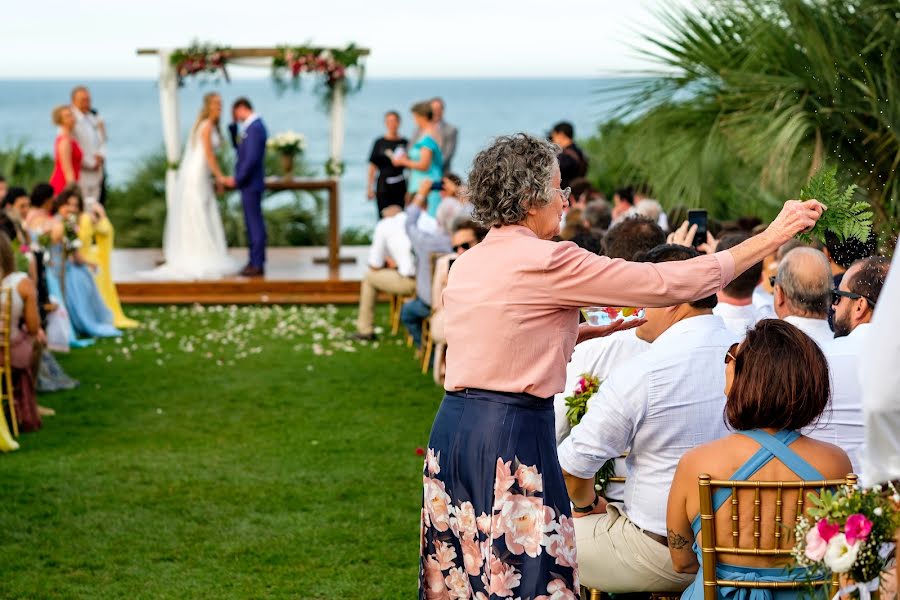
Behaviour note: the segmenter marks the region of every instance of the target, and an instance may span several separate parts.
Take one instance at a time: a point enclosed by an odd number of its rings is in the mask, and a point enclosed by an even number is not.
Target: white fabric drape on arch
[[[170,61],[173,49],[159,49],[160,66],[159,83],[161,116],[165,149],[168,166],[166,174],[166,201],[168,209],[173,198],[176,186],[177,166],[181,156],[178,107],[178,86],[176,72]]]

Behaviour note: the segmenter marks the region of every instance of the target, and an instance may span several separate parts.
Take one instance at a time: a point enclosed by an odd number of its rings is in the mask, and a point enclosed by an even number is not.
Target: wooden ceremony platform
[[[157,281],[140,278],[139,273],[153,269],[164,260],[160,249],[116,249],[112,257],[112,275],[123,303],[146,304],[175,304],[198,303],[202,304],[317,303],[353,304],[358,302],[360,282],[367,267],[368,246],[345,246],[340,248],[340,256],[355,258],[355,262],[338,264],[336,270],[318,262],[329,254],[327,247],[293,247],[269,248],[267,252],[268,263],[265,278],[232,277],[215,280],[191,281]],[[247,252],[246,248],[234,248],[229,250],[237,265],[246,265]]]

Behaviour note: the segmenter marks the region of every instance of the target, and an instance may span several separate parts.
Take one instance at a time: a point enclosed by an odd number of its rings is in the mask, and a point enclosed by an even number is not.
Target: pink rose
[[[543,491],[543,486],[542,477],[535,466],[530,466],[520,465],[516,472],[516,478],[521,488],[527,492],[539,492]]]
[[[504,462],[502,458],[498,458],[496,468],[494,491],[495,500],[494,501],[494,510],[497,510],[498,505],[501,504],[507,495],[509,490],[515,482],[515,478],[511,472],[511,461]]]
[[[488,594],[504,597],[512,596],[514,593],[512,590],[520,585],[521,580],[521,576],[516,570],[514,566],[503,563],[501,560],[492,554],[490,561],[490,570],[488,582],[486,582]]]
[[[831,541],[829,540],[840,532],[840,524],[830,524],[827,519],[822,519],[817,522],[816,527],[819,534],[825,542]]]
[[[813,561],[819,562],[823,559],[827,548],[827,542],[824,540],[819,532],[817,526],[809,530],[806,536],[806,547],[804,553],[806,557]]]
[[[437,542],[435,547],[436,549],[435,555],[441,570],[446,570],[451,568],[454,566],[457,555],[455,548],[451,545],[444,542]]]
[[[483,561],[480,544],[475,539],[466,539],[461,542],[465,570],[469,575],[476,576],[480,574]]]
[[[446,493],[444,483],[439,480],[427,477],[423,477],[424,487],[424,502],[428,524],[441,532],[447,531],[450,527],[450,519],[449,504],[451,499]]]
[[[857,513],[848,517],[845,526],[845,535],[848,542],[851,545],[858,541],[865,541],[871,531],[873,525],[871,521],[861,514]]]
[[[505,540],[508,550],[515,555],[524,553],[533,558],[537,557],[541,552],[541,546],[545,532],[553,519],[553,510],[544,506],[542,498],[510,494],[500,508],[500,512],[495,523],[494,538],[505,534]]]

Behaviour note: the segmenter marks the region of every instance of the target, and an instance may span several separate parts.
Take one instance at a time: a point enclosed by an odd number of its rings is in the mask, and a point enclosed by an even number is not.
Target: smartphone
[[[692,245],[696,248],[707,241],[708,223],[708,217],[706,209],[693,209],[688,211],[688,221],[689,227],[697,224],[697,228]]]

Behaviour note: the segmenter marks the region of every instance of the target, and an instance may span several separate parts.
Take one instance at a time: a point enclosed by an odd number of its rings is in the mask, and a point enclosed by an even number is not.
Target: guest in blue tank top
[[[410,168],[410,175],[408,181],[409,194],[421,195],[427,199],[426,207],[429,214],[434,218],[440,203],[439,185],[443,176],[443,156],[440,148],[441,140],[433,122],[433,110],[429,101],[416,103],[411,109],[413,118],[418,128],[418,135],[414,136],[412,146],[406,156],[394,154],[392,161],[395,167]],[[433,188],[438,183],[437,190]]]
[[[825,357],[815,342],[794,326],[779,320],[763,320],[750,330],[742,343],[731,347],[724,358],[726,374],[726,396],[725,421],[735,433],[722,439],[703,445],[684,455],[678,466],[668,500],[667,521],[669,546],[675,571],[698,574],[681,598],[689,600],[703,600],[702,558],[699,548],[700,532],[698,476],[704,472],[714,479],[780,481],[841,479],[851,472],[851,464],[846,452],[836,446],[801,435],[798,431],[819,421],[830,401],[829,371]],[[729,556],[727,565],[720,561],[717,566],[717,578],[738,581],[776,582],[807,579],[805,569],[788,569],[790,562],[782,558]],[[774,527],[774,513],[768,515],[765,508],[775,506],[775,491],[762,490],[761,548],[792,548],[795,536],[786,528],[777,542]],[[718,546],[732,546],[731,490],[719,488],[713,498]],[[795,600],[804,590],[779,590],[718,587],[718,597],[739,600]],[[745,510],[739,516],[739,534],[742,546],[755,535],[753,511]],[[796,517],[797,491],[785,490],[783,494],[783,523],[793,523]],[[740,506],[752,505],[752,496],[748,503],[741,499]],[[749,488],[738,493],[754,494]]]

